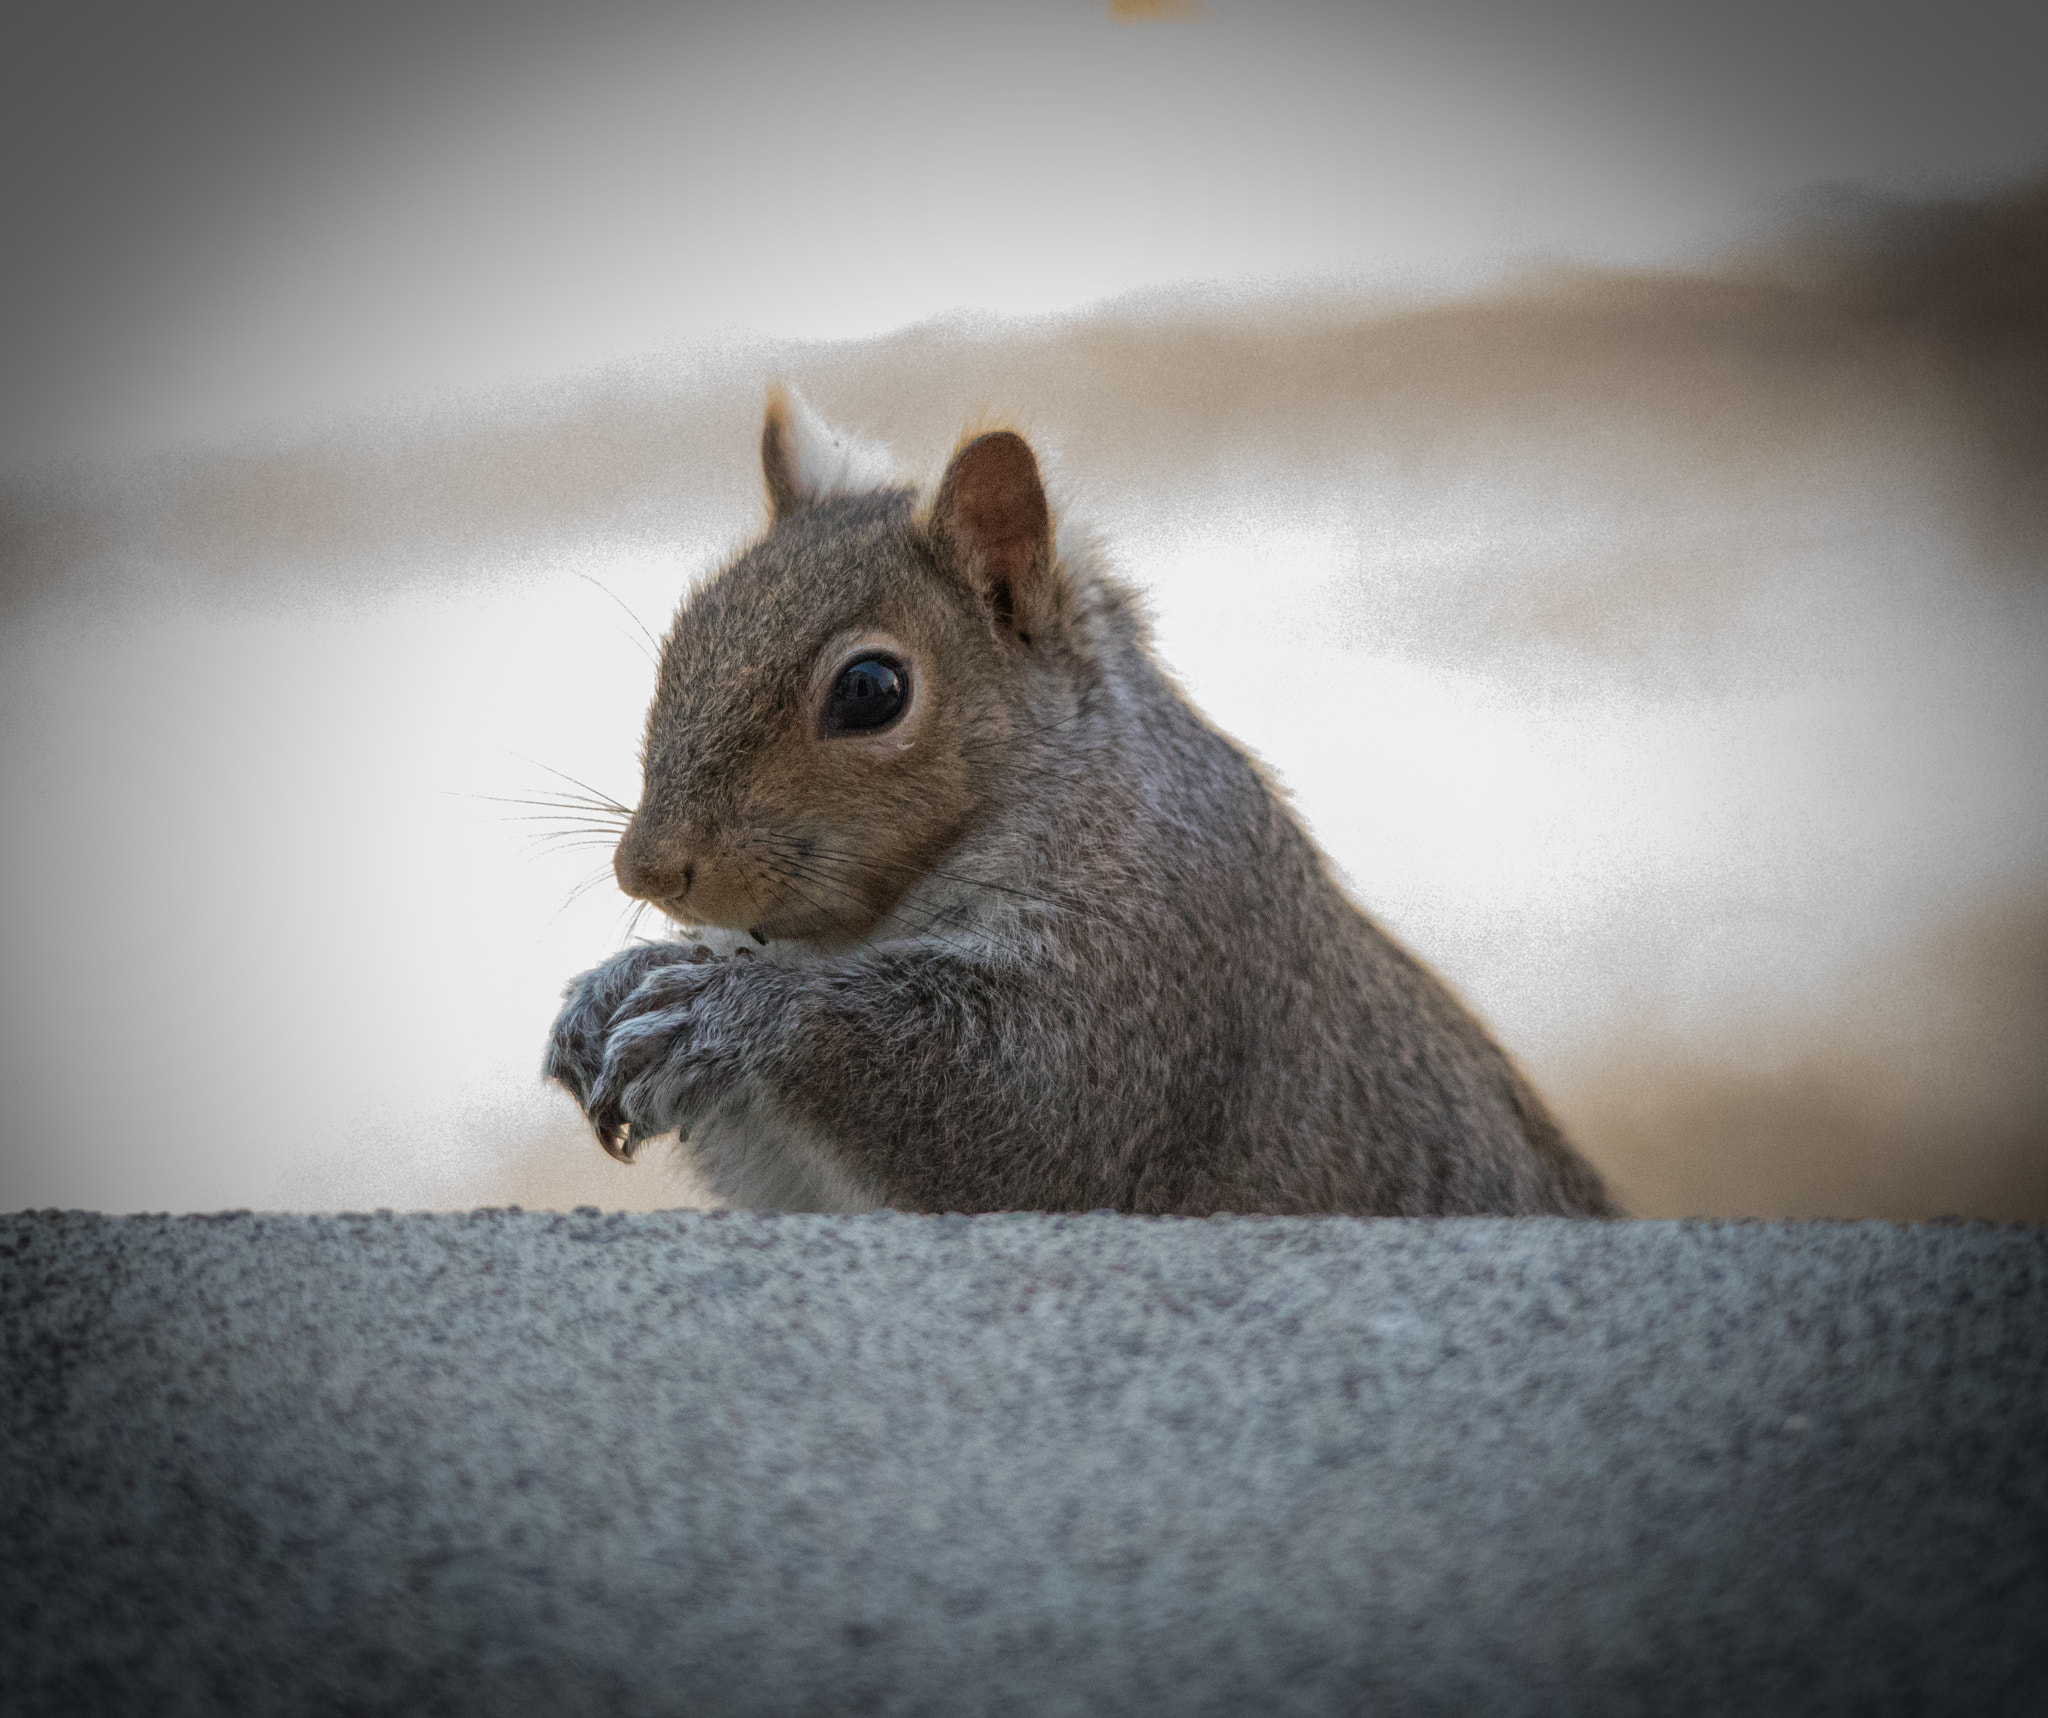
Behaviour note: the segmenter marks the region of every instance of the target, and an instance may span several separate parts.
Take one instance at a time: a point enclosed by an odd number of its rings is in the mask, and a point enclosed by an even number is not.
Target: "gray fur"
[[[1595,1172],[1572,1151],[1523,1077],[1445,986],[1357,910],[1263,771],[1189,705],[1154,663],[1134,596],[1083,554],[1046,552],[1044,578],[994,611],[966,547],[904,491],[779,505],[769,534],[685,605],[668,640],[649,726],[643,801],[620,852],[621,879],[655,875],[654,854],[725,850],[762,911],[795,910],[796,895],[839,915],[829,931],[776,941],[771,958],[707,960],[678,943],[628,949],[574,983],[546,1067],[583,1105],[609,1149],[683,1129],[714,1188],[730,1201],[836,1209],[1112,1209],[1146,1213],[1617,1214]],[[929,640],[946,726],[921,756],[834,812],[851,834],[771,779],[809,740],[800,701],[826,639],[863,625]],[[899,825],[923,843],[914,862],[891,862],[885,844]]]

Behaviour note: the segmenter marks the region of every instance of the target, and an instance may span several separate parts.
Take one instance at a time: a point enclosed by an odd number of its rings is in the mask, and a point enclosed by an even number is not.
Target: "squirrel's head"
[[[620,887],[683,923],[829,944],[859,940],[936,863],[988,802],[1014,738],[1030,727],[1033,680],[1061,672],[1069,644],[1070,581],[1056,554],[1046,497],[1032,450],[1019,435],[1001,430],[963,440],[929,502],[889,479],[886,455],[830,429],[799,399],[774,390],[770,395],[761,448],[772,519],[767,533],[685,602],[665,642],[645,740],[643,794],[614,858]]]

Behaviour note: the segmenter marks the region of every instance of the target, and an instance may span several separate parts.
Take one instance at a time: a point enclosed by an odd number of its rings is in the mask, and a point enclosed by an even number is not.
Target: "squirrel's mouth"
[[[686,867],[669,867],[658,889],[624,891],[654,907],[683,934],[711,942],[713,932],[736,948],[786,942],[832,949],[858,945],[886,915],[901,888],[878,888],[875,871],[850,852],[842,852],[816,839],[791,835],[754,838],[738,853],[700,850]]]
[[[804,944],[826,949],[858,943],[867,925],[857,931],[850,926],[845,915],[833,915],[801,906],[789,911],[752,914],[744,924],[715,924],[680,900],[670,899],[652,903],[684,938],[705,944],[721,957],[740,952],[750,953],[774,943]]]

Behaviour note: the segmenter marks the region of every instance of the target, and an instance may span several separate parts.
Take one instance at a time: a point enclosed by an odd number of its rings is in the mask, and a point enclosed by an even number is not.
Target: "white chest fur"
[[[862,1213],[879,1209],[886,1203],[878,1190],[847,1171],[821,1139],[758,1100],[743,1108],[726,1111],[693,1127],[685,1146],[692,1165],[714,1194],[730,1207],[820,1213]]]

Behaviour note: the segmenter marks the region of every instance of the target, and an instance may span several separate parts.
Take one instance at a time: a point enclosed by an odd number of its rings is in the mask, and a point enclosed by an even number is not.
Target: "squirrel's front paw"
[[[629,1157],[640,1140],[685,1128],[729,1098],[758,1049],[745,1003],[761,1001],[778,977],[778,970],[743,954],[723,961],[670,965],[649,971],[610,1017],[600,1071],[584,1108],[609,1151]]]
[[[609,1027],[622,1006],[649,974],[670,968],[697,966],[711,959],[710,949],[674,943],[654,943],[627,949],[573,981],[565,992],[565,1004],[554,1022],[542,1075],[563,1085],[595,1122],[591,1101],[602,1074]],[[599,1139],[613,1156],[623,1156],[622,1134],[609,1133],[599,1124]]]

